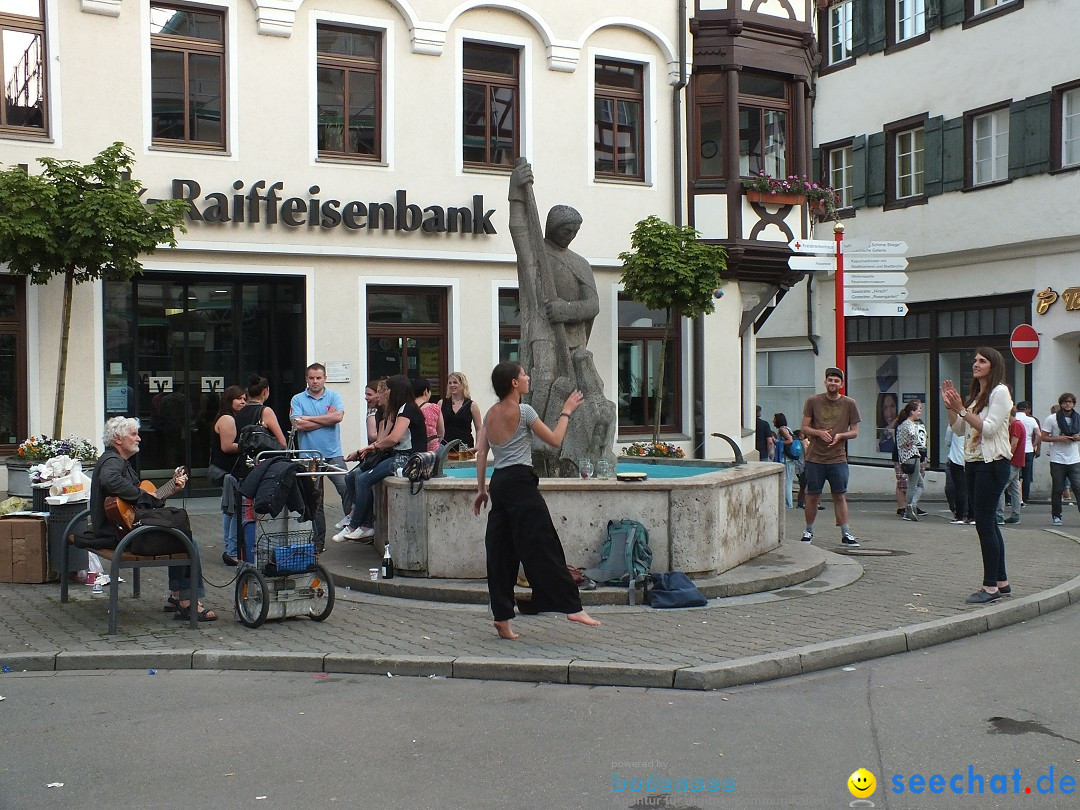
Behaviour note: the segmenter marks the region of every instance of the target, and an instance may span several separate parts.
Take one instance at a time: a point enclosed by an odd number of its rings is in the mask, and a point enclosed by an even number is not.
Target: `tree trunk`
[[[69,270],[64,274],[64,289],[59,357],[56,391],[56,406],[54,418],[53,438],[61,438],[64,406],[67,363],[70,329],[73,289],[74,285],[73,272]]]
[[[661,346],[661,350],[654,397],[653,420],[653,444],[659,443],[661,419],[666,359],[666,348],[669,340],[670,322],[670,316],[665,326]]]

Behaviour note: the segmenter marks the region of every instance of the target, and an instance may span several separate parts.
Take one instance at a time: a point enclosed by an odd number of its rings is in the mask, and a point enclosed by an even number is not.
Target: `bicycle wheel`
[[[262,625],[267,618],[269,607],[269,593],[264,577],[257,569],[248,567],[239,574],[236,584],[235,597],[235,606],[241,622],[247,627],[256,628]]]
[[[309,617],[315,621],[323,621],[331,614],[335,600],[335,587],[330,573],[321,565],[316,565],[311,586],[313,593],[311,601]]]

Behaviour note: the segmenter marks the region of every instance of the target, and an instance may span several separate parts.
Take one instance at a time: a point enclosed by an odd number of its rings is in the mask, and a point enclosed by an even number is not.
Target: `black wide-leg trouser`
[[[491,608],[495,621],[507,621],[515,615],[514,587],[520,562],[532,589],[531,612],[557,612],[572,614],[582,610],[579,593],[567,570],[563,549],[546,504],[538,489],[538,477],[529,465],[516,465],[494,470],[489,487],[491,506],[486,533],[487,575]]]

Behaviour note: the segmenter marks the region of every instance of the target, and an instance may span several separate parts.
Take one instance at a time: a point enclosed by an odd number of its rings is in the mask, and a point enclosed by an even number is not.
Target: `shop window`
[[[4,98],[0,111],[0,132],[47,135],[47,86],[45,24],[43,0],[6,0],[0,4],[0,63],[3,67]]]
[[[813,352],[809,350],[759,350],[756,357],[757,369],[756,403],[761,406],[763,418],[772,423],[773,414],[783,412],[791,429],[798,429],[801,423],[803,407],[807,398],[816,393],[815,364]]]
[[[1007,180],[1009,175],[1009,109],[1004,107],[998,109],[967,116],[970,172],[968,179],[968,186],[979,186]]]
[[[317,126],[319,155],[324,156],[377,160],[381,159],[382,61],[382,32],[320,24],[317,28],[317,69],[318,99]]]
[[[12,454],[19,443],[28,437],[27,410],[27,356],[26,339],[25,280],[21,277],[0,277],[0,453]]]
[[[224,148],[226,141],[225,116],[225,14],[221,12],[205,9],[190,9],[153,4],[150,8],[151,42],[151,133],[154,142],[158,144]]]
[[[597,178],[608,177],[635,179],[644,179],[644,69],[641,65],[597,59],[595,70],[594,127],[594,167]]]
[[[661,411],[661,430],[671,432],[679,431],[681,408],[681,351],[682,334],[681,317],[671,317],[671,313],[649,309],[621,294],[618,301],[618,346],[617,355],[618,377],[618,410],[619,430],[620,434],[651,433],[654,425],[654,395],[660,372],[661,347],[666,324],[671,320],[663,371],[663,399]]]
[[[514,49],[465,42],[463,46],[463,159],[466,166],[487,166],[510,167],[520,152],[519,53]]]
[[[515,289],[499,289],[498,294],[499,362],[516,361],[520,360],[519,346],[521,337],[521,318],[519,292]]]
[[[433,396],[441,396],[443,382],[448,372],[447,297],[445,289],[432,287],[392,287],[370,286],[367,290],[367,377],[371,379],[403,373],[410,378],[424,377],[429,380]]]

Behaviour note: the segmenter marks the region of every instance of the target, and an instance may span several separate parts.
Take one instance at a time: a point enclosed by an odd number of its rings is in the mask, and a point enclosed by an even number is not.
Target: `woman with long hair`
[[[899,463],[907,481],[907,497],[906,506],[902,515],[903,520],[918,522],[917,505],[924,490],[922,471],[922,447],[920,427],[918,423],[922,416],[923,410],[922,402],[916,398],[906,403],[900,414],[896,430],[896,446]]]
[[[219,410],[213,426],[215,437],[211,444],[208,472],[208,481],[213,485],[223,485],[223,492],[229,491],[229,499],[223,494],[221,503],[224,549],[221,560],[228,566],[235,566],[237,562],[237,537],[235,507],[232,501],[232,488],[226,484],[226,479],[233,475],[240,454],[237,439],[239,430],[237,419],[246,403],[245,389],[238,385],[230,385],[222,393]]]
[[[462,372],[454,371],[447,376],[446,395],[441,402],[442,415],[444,423],[444,442],[449,443],[454,440],[460,440],[469,448],[474,447],[474,431],[479,434],[481,427],[481,417],[480,408],[470,397],[468,380]]]
[[[403,375],[395,375],[388,378],[385,391],[386,417],[378,438],[354,454],[361,462],[373,453],[381,453],[385,456],[370,469],[351,477],[351,489],[352,501],[348,525],[332,538],[336,543],[348,540],[368,540],[374,537],[374,521],[371,508],[374,500],[373,488],[376,483],[391,475],[396,458],[405,458],[411,451],[422,451],[426,445],[426,430],[423,417],[415,404],[412,382]]]
[[[238,430],[251,424],[259,423],[268,429],[284,449],[286,445],[286,439],[276,414],[273,410],[265,405],[270,395],[269,381],[257,374],[252,374],[249,378],[246,391],[247,403],[237,419]]]
[[[785,413],[774,413],[773,425],[777,430],[777,443],[779,448],[778,459],[785,467],[785,504],[788,509],[793,508],[792,487],[795,471],[795,465],[796,459],[791,456],[790,448],[793,442],[797,441],[789,428]]]
[[[967,396],[963,398],[950,379],[943,380],[940,393],[948,412],[948,421],[954,433],[965,432],[965,473],[969,480],[969,492],[973,494],[973,511],[983,559],[983,582],[981,588],[965,600],[972,604],[992,602],[1012,592],[1006,571],[1003,537],[996,521],[996,508],[1008,480],[1011,452],[1008,429],[1010,412],[1013,406],[1012,397],[1005,383],[1005,360],[998,351],[989,347],[981,347],[976,350],[972,371],[972,382]]]
[[[561,446],[570,419],[583,400],[581,391],[573,391],[567,399],[553,431],[546,426],[530,405],[521,403],[521,397],[529,393],[530,376],[515,362],[503,362],[492,371],[492,384],[499,401],[488,411],[477,437],[477,492],[473,504],[474,514],[479,515],[489,499],[486,472],[488,449],[492,450],[494,470],[490,482],[491,505],[485,539],[489,596],[495,627],[500,637],[510,639],[518,638],[509,623],[515,614],[514,588],[520,563],[532,588],[530,613],[561,612],[571,621],[590,626],[601,624],[583,611],[577,587],[567,571],[564,551],[544,500],[538,489],[538,478],[531,465],[533,436],[554,447]]]
[[[378,426],[384,416],[381,405],[381,393],[385,388],[387,377],[383,376],[375,380],[370,381],[365,388],[364,395],[367,409],[366,416],[367,443],[374,442],[378,436]]]

